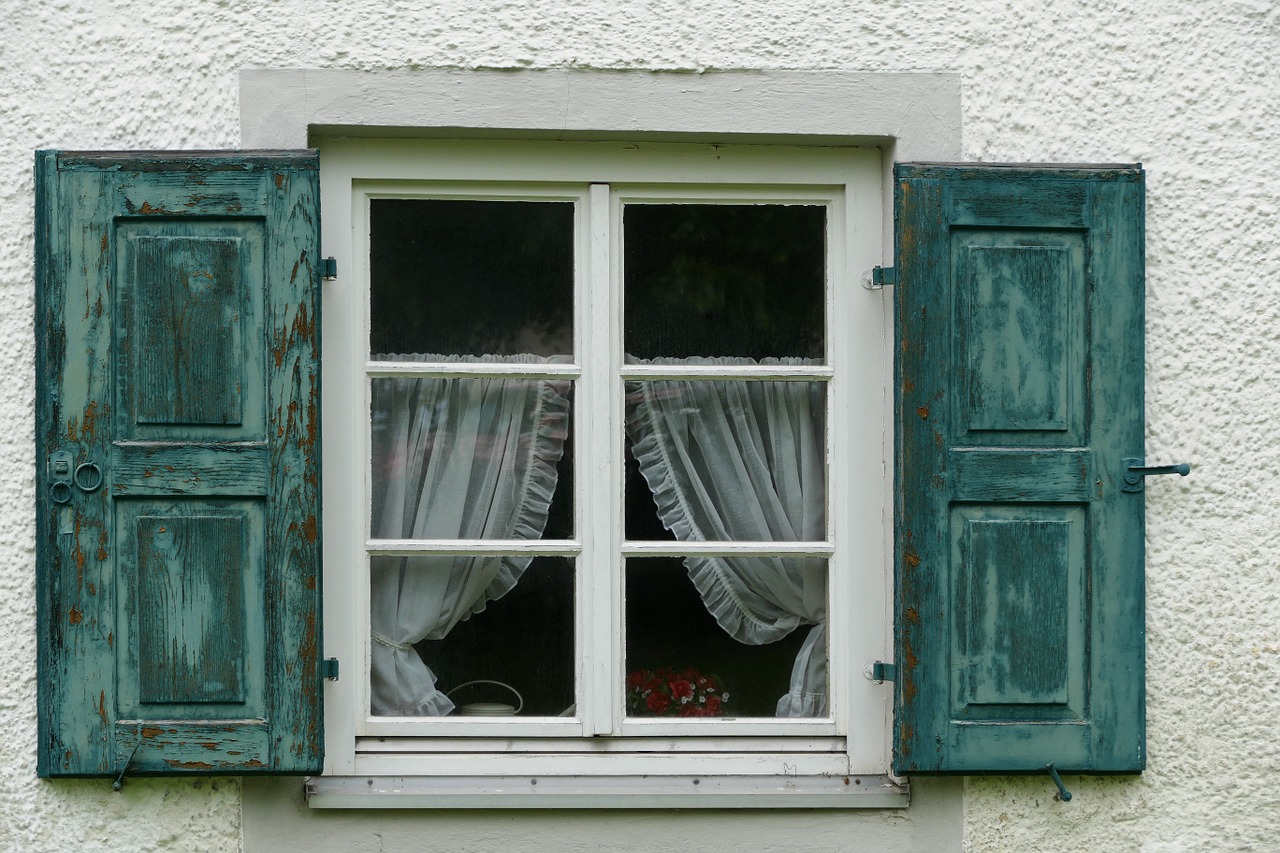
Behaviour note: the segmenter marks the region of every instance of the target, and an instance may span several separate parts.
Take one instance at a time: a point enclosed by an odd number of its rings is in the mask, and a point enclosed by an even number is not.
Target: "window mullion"
[[[587,735],[616,734],[618,722],[612,687],[618,683],[620,612],[616,564],[617,519],[621,517],[619,475],[616,459],[615,366],[620,360],[615,340],[620,334],[620,321],[616,314],[614,295],[610,187],[604,184],[592,184],[585,203],[586,263],[577,283],[577,346],[583,368],[580,381],[577,424],[581,459],[576,525],[583,549],[579,562],[579,710]]]

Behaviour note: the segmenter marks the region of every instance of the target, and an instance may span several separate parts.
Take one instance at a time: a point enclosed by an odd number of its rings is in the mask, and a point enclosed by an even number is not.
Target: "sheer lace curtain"
[[[655,498],[662,523],[681,541],[821,541],[825,539],[824,412],[825,387],[819,382],[662,380],[627,383],[627,429],[640,469]],[[812,626],[795,661],[788,693],[778,700],[776,714],[782,717],[824,716],[827,712],[826,560],[801,557],[687,557],[684,565],[709,611],[726,632],[743,644],[760,645],[777,641],[804,625]],[[663,364],[757,364],[748,358],[671,358],[645,362]],[[765,359],[759,364],[812,364],[805,359]]]
[[[410,377],[373,380],[373,536],[386,539],[538,539],[542,535],[557,479],[556,469],[568,433],[569,380]],[[379,715],[439,716],[452,712],[454,705],[436,686],[434,673],[412,646],[421,640],[443,638],[457,624],[514,588],[532,558],[458,555],[371,558],[372,712]],[[374,356],[378,360],[460,362],[460,357],[397,354]],[[528,356],[483,357],[482,361],[539,363],[563,360]]]

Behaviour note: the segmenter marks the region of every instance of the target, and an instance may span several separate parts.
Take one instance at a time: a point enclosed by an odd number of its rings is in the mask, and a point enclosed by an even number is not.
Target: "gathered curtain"
[[[568,432],[570,380],[491,378],[395,377],[372,380],[373,537],[384,539],[539,539],[544,531]],[[412,646],[425,639],[442,639],[456,625],[513,589],[532,557],[459,555],[455,556],[376,556],[371,558],[371,667],[372,713],[379,715],[440,716],[452,712],[454,704],[436,687],[435,674]],[[374,355],[375,360],[459,362],[462,357],[412,354]],[[468,362],[542,363],[567,359],[524,356],[468,358]]]
[[[662,523],[681,541],[822,541],[826,539],[824,454],[825,434],[825,385],[817,382],[758,380],[656,380],[628,382],[626,427],[640,470],[653,494]],[[689,556],[683,562],[708,611],[728,634],[743,644],[760,645],[780,640],[802,626],[812,626],[793,665],[788,693],[778,700],[776,714],[781,717],[826,716],[828,688],[826,635],[827,563],[819,557]],[[812,359],[659,358],[642,363],[684,365],[810,364]]]

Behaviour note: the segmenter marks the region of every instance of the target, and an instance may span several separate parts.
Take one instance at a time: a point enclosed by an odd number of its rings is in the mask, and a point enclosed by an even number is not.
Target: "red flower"
[[[719,696],[713,694],[706,697],[705,709],[708,715],[714,715],[719,713],[721,708],[721,701]]]
[[[644,670],[637,670],[629,674],[626,682],[629,689],[635,689],[639,687],[644,680],[645,674]]]
[[[669,684],[672,699],[687,703],[693,696],[693,685],[688,681],[681,678],[672,680]]]
[[[646,704],[649,710],[657,714],[663,714],[668,710],[670,703],[666,696],[657,692],[649,693]]]

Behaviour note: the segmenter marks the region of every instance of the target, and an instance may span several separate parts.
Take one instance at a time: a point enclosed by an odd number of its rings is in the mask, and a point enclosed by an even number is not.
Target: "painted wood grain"
[[[1124,456],[1141,454],[1143,439],[1143,187],[1140,167],[1003,167],[900,164],[896,169],[897,264],[895,397],[897,407],[895,549],[897,658],[895,768],[902,773],[1042,772],[1048,762],[1070,771],[1135,772],[1144,765],[1143,503],[1121,490]]]
[[[133,774],[313,772],[321,765],[319,579],[318,244],[318,185],[315,153],[69,154],[41,152],[38,156],[38,460],[58,450],[104,471],[101,489],[73,489],[71,500],[55,513],[47,476],[38,476],[41,701],[40,774],[51,776]]]

